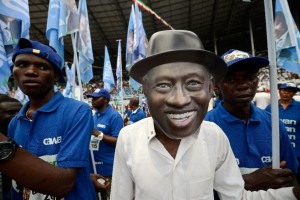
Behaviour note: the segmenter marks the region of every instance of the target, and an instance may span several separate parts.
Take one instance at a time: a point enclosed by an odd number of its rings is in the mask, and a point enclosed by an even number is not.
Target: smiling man
[[[143,90],[146,96],[151,117],[139,121],[122,129],[118,138],[113,171],[111,200],[148,200],[152,199],[167,200],[196,200],[201,199],[210,200],[214,199],[213,188],[217,191],[223,200],[251,199],[255,200],[266,199],[295,199],[291,188],[277,190],[261,191],[254,193],[244,190],[244,183],[227,138],[221,129],[215,123],[203,121],[214,88],[213,81],[219,83],[225,74],[227,69],[225,62],[220,58],[211,52],[204,50],[202,43],[196,34],[189,31],[179,30],[169,30],[155,33],[150,39],[146,58],[135,63],[130,70],[130,75],[137,81],[143,85]],[[294,189],[295,193],[299,196],[299,189]]]

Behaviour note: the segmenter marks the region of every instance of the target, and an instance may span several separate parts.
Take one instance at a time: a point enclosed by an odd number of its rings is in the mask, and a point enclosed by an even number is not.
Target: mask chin
[[[186,136],[182,136],[182,137],[172,135],[164,131],[160,125],[155,120],[155,123],[164,135],[170,139],[176,140],[180,140],[185,138],[189,136],[190,136],[190,135]],[[192,134],[191,135],[192,135],[196,133],[200,130],[200,125],[199,128]]]

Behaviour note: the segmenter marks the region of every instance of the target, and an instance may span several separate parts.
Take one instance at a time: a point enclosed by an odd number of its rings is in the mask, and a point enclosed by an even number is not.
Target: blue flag
[[[63,61],[62,63],[64,63],[64,43],[63,36],[73,33],[79,30],[79,24],[78,13],[76,5],[75,0],[50,0],[49,4],[47,24],[46,32],[46,36],[49,41],[49,45],[53,47],[61,57]]]
[[[134,63],[146,57],[146,49],[148,44],[148,40],[143,26],[142,15],[141,11],[139,10],[137,2],[135,2],[134,10],[134,14],[132,16],[132,21],[134,29],[134,39],[133,50],[132,63]],[[138,90],[141,86],[139,83],[134,80],[135,79],[130,78],[130,86],[136,90]]]
[[[133,54],[134,36],[134,27],[133,18],[135,17],[134,14],[134,9],[132,5],[129,21],[128,26],[127,36],[126,49],[126,70],[129,71],[133,63]]]
[[[79,5],[78,13],[79,17],[80,29],[78,37],[77,50],[79,54],[79,67],[80,71],[81,79],[83,83],[88,83],[93,77],[93,73],[92,64],[94,63],[94,59],[93,55],[91,38],[90,31],[89,23],[87,6],[86,4],[86,0],[80,0]]]
[[[6,54],[5,49],[2,38],[2,34],[0,34],[0,86],[2,86],[6,85],[11,74],[11,70],[9,65],[8,64],[7,58]]]
[[[66,87],[64,92],[64,96],[75,99],[75,96],[74,91],[76,86],[75,81],[75,71],[74,64],[71,65],[71,69],[66,63],[65,65],[65,69],[67,80]]]
[[[104,89],[108,90],[107,91],[111,92],[115,84],[115,83],[112,70],[110,59],[107,48],[105,45],[105,56],[103,70],[103,75]]]
[[[13,48],[18,41],[21,37],[25,38],[29,38],[29,32],[30,22],[28,2],[27,0],[13,0],[7,1],[2,0],[0,3],[0,73],[0,86],[7,84],[8,79],[11,74],[9,67],[13,64],[11,59],[12,59]]]
[[[119,93],[119,95],[122,95],[122,66],[121,51],[121,40],[119,40],[118,45],[118,49],[117,64],[116,70],[117,84],[117,93]]]
[[[290,11],[288,4],[286,0],[276,0],[275,15],[275,25],[274,23],[275,31],[276,54],[277,60],[277,66],[286,69],[286,70],[300,75],[300,36],[299,31],[295,23]]]

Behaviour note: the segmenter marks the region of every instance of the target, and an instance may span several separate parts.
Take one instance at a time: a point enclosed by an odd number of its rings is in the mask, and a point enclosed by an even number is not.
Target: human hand
[[[90,174],[90,176],[96,191],[99,192],[102,190],[104,190],[111,184],[109,180],[110,179],[108,179],[103,176],[99,174]],[[104,180],[104,184],[101,184],[99,180],[98,182],[98,179],[102,179]]]
[[[293,182],[293,174],[291,170],[289,169],[272,169],[272,167],[271,166],[267,166],[259,169],[249,174],[242,175],[245,182],[245,189],[251,191],[266,190],[271,188],[274,189],[289,186],[291,186]],[[280,167],[285,167],[286,163],[284,160],[282,163],[281,161]]]

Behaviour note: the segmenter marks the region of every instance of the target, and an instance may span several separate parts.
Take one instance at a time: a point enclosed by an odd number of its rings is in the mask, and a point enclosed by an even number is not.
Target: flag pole
[[[73,49],[74,55],[74,64],[76,69],[78,80],[78,82],[80,90],[80,95],[79,100],[82,101],[83,101],[83,94],[82,87],[81,78],[80,71],[78,63],[77,51],[75,41],[76,43],[78,32],[76,32],[71,34],[72,42]],[[74,94],[75,96],[75,93]]]
[[[124,110],[123,105],[124,107],[123,102],[123,85],[122,80],[123,82],[122,76],[123,78],[122,73],[122,66],[121,62],[122,58],[120,59],[120,63],[119,63],[121,68],[120,69],[121,76],[120,77],[120,89],[119,93],[121,93],[120,96],[121,104],[120,102],[121,107],[120,111],[122,116],[123,116],[123,108]],[[115,40],[118,42],[118,46],[119,46],[119,42],[123,41],[121,39],[117,39],[119,40]]]
[[[267,36],[268,52],[268,56],[270,63],[270,84],[271,100],[271,104],[272,138],[272,167],[275,169],[280,168],[280,159],[279,126],[279,117],[278,106],[277,83],[277,72],[275,44],[274,30],[273,17],[273,11],[272,0],[264,0],[265,10],[266,24]]]

